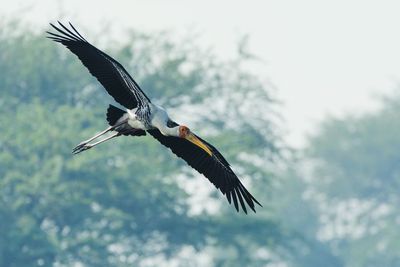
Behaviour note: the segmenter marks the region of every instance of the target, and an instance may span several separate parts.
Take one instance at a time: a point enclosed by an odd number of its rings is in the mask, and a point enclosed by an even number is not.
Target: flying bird
[[[193,168],[210,180],[226,197],[229,203],[233,203],[237,211],[241,208],[247,214],[246,203],[255,213],[255,203],[262,206],[249,192],[238,178],[227,161],[215,147],[195,134],[186,126],[178,124],[169,117],[165,109],[153,103],[131,76],[120,63],[88,42],[75,28],[70,22],[68,28],[58,21],[58,25],[50,24],[57,32],[49,32],[47,37],[64,45],[79,58],[89,71],[103,86],[110,95],[120,104],[126,108],[126,111],[109,104],[106,115],[109,126],[105,130],[82,142],[73,149],[73,154],[78,154],[106,141],[119,136],[143,136],[147,133],[156,139],[163,145],[171,149],[173,153],[184,160]],[[112,134],[96,142],[92,142],[108,132],[112,132]]]

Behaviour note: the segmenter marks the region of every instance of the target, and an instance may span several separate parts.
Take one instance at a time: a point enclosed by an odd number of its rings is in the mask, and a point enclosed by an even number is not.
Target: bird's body
[[[165,109],[160,106],[151,103],[150,108],[150,128],[144,130],[148,130],[156,128],[158,129],[162,132],[160,133],[166,134],[165,129],[167,125],[167,122],[170,120],[168,115]]]
[[[129,129],[134,130],[142,130],[146,131],[148,130],[157,129],[164,135],[172,135],[172,130],[176,129],[167,127],[168,121],[171,121],[168,114],[164,108],[155,104],[149,103],[151,104],[147,108],[150,110],[147,112],[148,116],[138,116],[137,112],[139,111],[138,108],[130,109],[126,109],[125,113],[121,117],[121,118],[116,121],[115,125],[120,125],[121,130],[125,130]]]
[[[229,164],[216,148],[196,135],[187,127],[174,122],[168,115],[164,108],[153,103],[149,99],[121,64],[86,41],[72,25],[68,28],[59,22],[59,27],[50,24],[58,33],[49,33],[49,38],[64,45],[75,54],[104,87],[111,96],[120,104],[126,108],[125,111],[110,104],[106,115],[109,127],[89,139],[82,142],[72,150],[74,154],[80,153],[108,140],[122,135],[131,136],[141,136],[149,134],[165,146],[171,149],[174,154],[183,159],[192,167],[205,176],[227,197],[229,203],[233,202],[237,211],[239,211],[239,202],[244,212],[248,213],[245,203],[255,212],[255,203],[260,204],[245,188],[231,168]],[[114,134],[94,143],[90,142],[109,132]]]
[[[121,120],[124,120],[126,117],[126,123],[131,127],[135,129],[148,130],[152,128],[152,121],[155,114],[154,113],[154,108],[151,108],[150,111],[151,113],[145,118],[141,118],[136,114],[137,108],[131,110],[127,109],[126,112]]]

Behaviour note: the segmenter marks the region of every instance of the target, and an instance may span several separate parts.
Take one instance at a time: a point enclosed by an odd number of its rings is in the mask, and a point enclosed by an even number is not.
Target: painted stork
[[[108,140],[122,135],[129,136],[144,136],[147,132],[192,167],[209,179],[226,197],[229,203],[233,203],[239,213],[239,203],[245,213],[247,213],[245,202],[255,213],[255,203],[262,206],[249,192],[240,181],[226,160],[215,147],[196,135],[187,127],[174,122],[163,108],[151,102],[135,81],[120,63],[91,44],[69,23],[70,27],[66,27],[61,23],[57,26],[50,23],[57,33],[49,32],[47,37],[64,45],[79,58],[89,71],[103,86],[110,95],[120,104],[125,107],[125,111],[109,104],[106,116],[110,127],[82,142],[73,149],[73,154],[78,154]],[[96,142],[89,143],[109,132],[114,132],[109,136]]]

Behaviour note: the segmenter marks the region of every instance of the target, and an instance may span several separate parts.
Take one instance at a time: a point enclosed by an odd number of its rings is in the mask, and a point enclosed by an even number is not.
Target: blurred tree
[[[319,133],[310,139],[310,146],[308,153],[310,160],[309,164],[313,166],[313,178],[310,182],[310,192],[314,201],[319,203],[320,221],[319,238],[327,243],[343,260],[346,266],[358,267],[373,266],[400,266],[400,235],[398,231],[399,217],[400,156],[400,97],[383,100],[381,110],[369,114],[328,119],[321,125]]]

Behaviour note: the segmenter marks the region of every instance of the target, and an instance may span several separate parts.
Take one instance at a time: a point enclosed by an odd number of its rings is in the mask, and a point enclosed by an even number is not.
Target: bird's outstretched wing
[[[70,51],[74,53],[89,70],[92,75],[97,78],[111,96],[119,103],[125,107],[131,109],[148,105],[151,101],[144,93],[122,65],[112,58],[86,41],[70,22],[70,29],[59,22],[59,26],[58,27],[50,23],[50,24],[58,33],[46,32],[50,35],[47,37],[66,46]]]
[[[164,136],[158,129],[152,129],[147,132],[165,146],[171,149],[174,154],[183,159],[193,168],[206,177],[226,196],[229,203],[233,200],[233,203],[237,211],[239,211],[239,202],[245,214],[247,211],[245,201],[255,213],[255,206],[254,202],[261,206],[261,205],[248,191],[240,181],[236,175],[231,169],[229,164],[216,148],[197,136],[210,150],[212,152],[212,156],[206,151],[185,139],[171,136]]]

